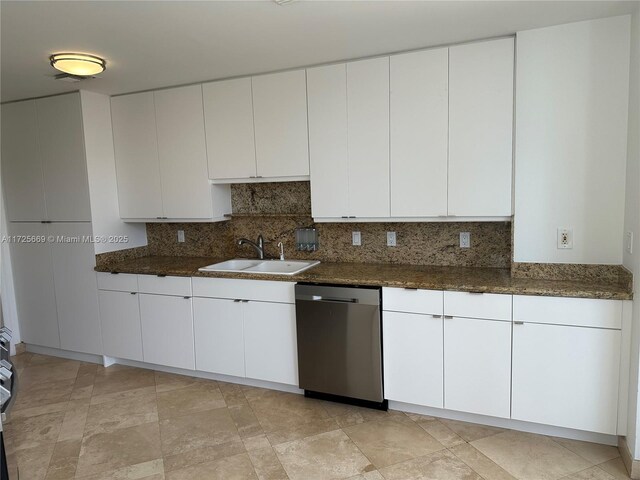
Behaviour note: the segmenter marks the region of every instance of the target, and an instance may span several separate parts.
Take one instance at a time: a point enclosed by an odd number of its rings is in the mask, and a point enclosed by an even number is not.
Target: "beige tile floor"
[[[530,480],[608,480],[628,478],[617,449],[613,447],[549,437],[393,411],[381,412],[304,398],[296,395],[121,366],[108,367],[25,353],[13,358],[21,379],[19,394],[5,429],[12,470],[19,467],[21,480],[49,479],[184,480],[282,479],[301,480],[327,479],[392,480],[424,479],[501,480],[513,479]]]

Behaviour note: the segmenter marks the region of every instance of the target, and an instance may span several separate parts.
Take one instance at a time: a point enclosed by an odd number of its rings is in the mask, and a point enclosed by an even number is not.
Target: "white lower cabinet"
[[[513,336],[513,365],[512,418],[532,422],[608,434],[617,434],[619,372],[620,366],[621,330],[528,323],[514,325]]]
[[[510,418],[511,349],[511,322],[454,317],[444,319],[444,405],[446,409],[506,418]]]
[[[244,330],[244,345],[246,372],[246,377],[256,379],[292,385],[298,385],[297,356],[297,345],[295,305],[278,303],[251,301],[243,304]]]
[[[385,398],[396,401],[443,408],[443,320],[441,315],[427,315],[384,311],[383,316],[383,334],[384,384]]]
[[[213,298],[193,298],[194,313],[195,357],[195,364],[197,370],[241,377],[245,376],[244,341],[242,311],[242,303],[237,300]]]
[[[105,355],[113,357],[142,361],[143,357],[140,313],[137,292],[100,290],[99,295],[99,301],[103,347]]]
[[[142,330],[143,356],[144,362],[192,370],[195,370],[193,317],[191,297],[148,294],[139,294],[140,315]]]

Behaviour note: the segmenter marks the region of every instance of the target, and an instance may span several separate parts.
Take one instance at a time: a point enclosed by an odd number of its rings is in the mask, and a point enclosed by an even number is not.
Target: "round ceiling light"
[[[50,64],[56,69],[69,74],[79,76],[90,76],[98,74],[102,72],[106,69],[106,63],[104,59],[93,55],[76,53],[57,53],[50,56]]]

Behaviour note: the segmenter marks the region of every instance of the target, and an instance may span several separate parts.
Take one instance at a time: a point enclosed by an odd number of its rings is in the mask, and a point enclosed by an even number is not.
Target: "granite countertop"
[[[197,268],[227,260],[223,258],[164,256],[148,256],[97,267],[96,271],[140,274],[249,279],[283,281],[327,283],[351,285],[366,285],[508,294],[516,294],[608,299],[632,299],[632,293],[628,284],[600,282],[592,279],[584,280],[551,280],[511,277],[510,269],[492,268],[421,266],[413,265],[349,263],[324,263],[296,275],[271,275],[267,274],[199,272]]]

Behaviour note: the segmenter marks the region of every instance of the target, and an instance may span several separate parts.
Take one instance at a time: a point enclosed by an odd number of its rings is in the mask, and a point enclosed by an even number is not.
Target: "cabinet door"
[[[209,178],[216,179],[249,178],[257,176],[256,165],[251,78],[240,78],[203,84],[204,115],[205,119]]]
[[[170,296],[147,294],[139,294],[141,326],[142,326],[143,356],[144,362],[192,370],[195,370],[193,320],[192,315],[192,301],[190,297]]]
[[[444,321],[444,405],[446,409],[505,418],[510,418],[511,364],[511,322],[455,317]]]
[[[6,213],[9,221],[41,221],[46,219],[42,166],[38,150],[35,100],[5,104],[1,106],[2,118],[2,138],[1,147],[3,187],[5,191]]]
[[[512,142],[513,108],[514,50],[513,39],[509,38],[450,47],[449,71],[449,163],[448,214],[458,216],[510,216],[512,212]]]
[[[257,165],[257,175],[263,177],[309,176],[309,163],[307,117],[306,78],[305,69],[252,77],[256,153]]]
[[[44,98],[36,100],[36,105],[38,124],[38,139],[44,177],[45,195],[48,221],[91,221],[91,216],[81,108],[79,93]]]
[[[158,147],[164,216],[170,218],[199,219],[213,217],[212,206],[211,187],[208,180],[206,142],[205,138],[202,93],[201,85],[194,85],[185,87],[163,90],[154,92],[158,138]]]
[[[349,188],[348,165],[347,121],[346,63],[307,69],[308,108],[309,118],[309,145],[312,215],[317,218],[326,217],[340,217],[349,215]]]
[[[139,305],[137,292],[127,292],[100,290],[99,295],[99,301],[102,337],[104,354],[109,356],[139,361],[143,361],[142,340]]]
[[[245,371],[242,305],[239,301],[226,299],[204,298],[193,298],[194,318],[195,352],[196,370],[204,371],[240,377],[245,377]]]
[[[348,169],[350,214],[359,217],[388,217],[390,213],[389,180],[389,57],[371,59],[347,63],[348,133],[348,152],[349,158]]]
[[[390,56],[390,117],[391,216],[398,217],[447,216],[448,112],[448,48],[442,48]]]
[[[50,232],[56,239],[52,246],[53,270],[55,293],[57,306],[61,349],[102,355],[102,350],[96,276],[94,269],[95,265],[95,254],[93,244],[81,239],[92,235],[91,223],[55,223],[50,226]]]
[[[245,354],[246,376],[250,378],[298,386],[297,347],[295,305],[287,304],[249,301],[243,304]]]
[[[513,364],[512,419],[615,435],[617,430],[619,367],[621,332],[617,330],[526,323],[514,326],[513,337]]]
[[[384,311],[383,319],[384,395],[386,399],[427,406],[443,408],[443,318],[439,316],[391,312]]]
[[[125,219],[157,218],[163,216],[162,195],[161,191],[154,99],[153,92],[142,93],[115,97],[111,98],[112,120],[120,216]]]
[[[46,224],[34,223],[13,223],[9,225],[11,235],[19,237],[20,242],[11,244],[12,265],[18,316],[22,340],[26,343],[55,348],[60,348],[60,342],[55,294],[54,290],[53,267],[51,245],[48,241],[33,241],[29,239],[45,239],[50,234]]]

